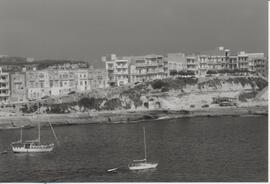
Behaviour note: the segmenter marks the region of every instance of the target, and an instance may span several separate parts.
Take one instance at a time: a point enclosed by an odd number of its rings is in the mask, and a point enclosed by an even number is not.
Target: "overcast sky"
[[[164,54],[168,52],[196,52],[211,49],[221,45],[234,50],[246,50],[252,52],[267,52],[267,0],[262,0],[0,0],[0,54],[6,54],[12,56],[27,56],[39,59],[49,58],[54,59],[98,60],[103,55],[114,53],[118,55],[140,55],[154,53]]]

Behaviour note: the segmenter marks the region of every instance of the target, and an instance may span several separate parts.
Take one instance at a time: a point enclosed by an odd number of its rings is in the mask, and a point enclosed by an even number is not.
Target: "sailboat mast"
[[[146,141],[145,128],[146,127],[143,127],[144,137],[144,145],[145,159],[146,163],[147,161],[147,152]]]
[[[20,133],[20,142],[22,142],[22,128],[21,126]]]
[[[40,144],[40,123],[38,121],[38,141]]]
[[[38,141],[40,144],[40,122],[38,122]],[[37,102],[37,113],[39,109],[39,102]]]
[[[49,119],[48,114],[47,116],[49,124],[54,136],[56,141],[58,145],[60,144],[55,132],[51,123]]]

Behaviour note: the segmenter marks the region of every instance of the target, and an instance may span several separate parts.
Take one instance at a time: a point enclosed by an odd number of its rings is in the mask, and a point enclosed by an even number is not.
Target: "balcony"
[[[114,74],[119,76],[120,75],[128,75],[128,72],[119,72],[117,73]]]
[[[135,64],[136,68],[142,67],[142,68],[146,67],[146,64],[144,63],[137,63]]]
[[[117,70],[118,68],[122,68],[127,69],[128,67],[128,65],[116,65]]]
[[[0,90],[8,90],[9,88],[9,86],[0,86]]]
[[[0,93],[0,97],[8,97],[9,96],[9,92],[7,93]]]
[[[187,63],[187,67],[192,66],[190,67],[195,66],[198,64],[196,63]]]
[[[0,79],[0,83],[8,83],[10,81],[7,79]]]
[[[145,65],[148,67],[156,67],[160,65],[157,63],[150,63]]]
[[[114,67],[107,67],[107,70],[114,70]]]

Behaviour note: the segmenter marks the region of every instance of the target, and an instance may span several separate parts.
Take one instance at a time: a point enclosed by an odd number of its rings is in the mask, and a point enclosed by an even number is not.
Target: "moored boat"
[[[12,144],[12,151],[15,153],[32,152],[50,152],[52,151],[54,147],[54,143],[49,144],[47,145],[43,145],[38,142],[34,141],[26,141],[21,144]]]
[[[54,148],[54,143],[46,144],[41,144],[40,133],[40,123],[38,123],[38,138],[35,140],[31,140],[23,141],[22,134],[22,126],[21,129],[20,140],[15,142],[12,142],[11,145],[12,151],[15,153],[19,153],[36,152],[51,152]],[[52,126],[50,122],[49,123],[51,128],[54,135],[57,141],[57,138],[54,131]]]
[[[128,165],[129,170],[140,170],[153,169],[157,167],[158,165],[158,163],[154,162],[147,162],[147,150],[146,143],[145,128],[143,128],[144,136],[144,150],[145,158],[141,160],[133,160],[133,162],[132,163]]]

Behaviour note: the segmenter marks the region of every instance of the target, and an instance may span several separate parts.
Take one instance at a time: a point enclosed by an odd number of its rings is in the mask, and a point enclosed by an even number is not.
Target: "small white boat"
[[[108,169],[107,172],[113,172],[119,169],[117,168],[111,168],[113,169]]]
[[[54,148],[54,143],[48,144],[41,144],[40,135],[40,123],[38,123],[38,139],[34,140],[23,141],[22,136],[22,127],[21,129],[20,140],[16,142],[12,142],[11,144],[12,150],[14,153],[19,153],[36,152],[51,152]],[[50,126],[57,141],[58,143],[58,141],[52,126],[50,122],[49,121]]]
[[[147,162],[147,152],[146,143],[145,128],[143,128],[144,136],[144,148],[145,158],[141,160],[134,160],[132,161],[134,162],[129,165],[128,166],[129,170],[140,170],[153,169],[157,167],[158,165],[158,163]]]
[[[156,119],[159,120],[170,119],[170,117],[168,116],[163,116]]]
[[[152,163],[148,162],[144,159],[142,160],[134,160],[133,163],[129,165],[129,169],[132,170],[138,170],[149,169],[153,169],[157,167],[158,165],[158,163]]]

